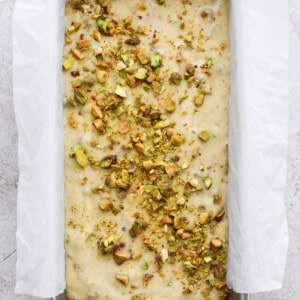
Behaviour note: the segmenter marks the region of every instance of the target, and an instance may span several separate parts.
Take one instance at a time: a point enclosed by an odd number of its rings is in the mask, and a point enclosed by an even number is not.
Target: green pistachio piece
[[[129,56],[125,54],[123,54],[122,53],[121,58],[125,64],[128,64],[129,62]]]
[[[89,162],[93,165],[98,166],[100,162],[99,161],[99,160],[94,157],[89,157]]]
[[[71,69],[73,67],[75,60],[74,58],[69,58],[71,59],[67,59],[63,64],[64,69],[67,70]]]
[[[118,106],[115,111],[115,112],[117,116],[121,116],[124,112],[124,108],[122,106]]]
[[[188,91],[186,90],[180,95],[179,99],[181,100],[185,100],[184,99],[188,98]]]
[[[85,167],[87,166],[89,161],[88,158],[87,151],[85,147],[81,145],[77,145],[73,150],[75,155],[76,160],[79,165],[84,168]]]
[[[156,54],[154,55],[152,55],[151,58],[151,67],[156,68],[160,66],[162,62],[162,57],[160,55]]]
[[[147,262],[144,262],[142,265],[142,269],[146,271],[147,269],[148,271],[149,266]]]
[[[175,111],[176,108],[175,103],[172,99],[168,99],[168,100],[165,107],[167,112],[171,113]]]
[[[203,142],[207,142],[210,138],[211,135],[209,131],[205,130],[201,131],[198,135],[199,139],[203,141]]]
[[[212,261],[212,257],[210,256],[207,256],[203,257],[203,260],[207,263],[211,262]]]
[[[85,105],[88,99],[88,95],[87,92],[83,89],[79,89],[78,88],[74,89],[74,99],[78,101],[79,102],[84,105],[84,103]]]
[[[121,174],[122,179],[127,180],[129,179],[129,174],[128,170],[124,169],[122,169]]]
[[[163,120],[156,123],[153,127],[155,129],[159,129],[167,127],[171,125],[171,121],[168,119],[164,120]]]
[[[204,184],[207,190],[208,189],[212,186],[212,178],[210,177],[205,177],[202,179]]]
[[[144,68],[139,68],[137,71],[137,73],[135,75],[136,78],[142,80],[146,79],[146,77],[148,70]]]
[[[185,261],[183,264],[186,269],[190,271],[195,270],[198,268],[190,262],[189,261]]]
[[[117,160],[117,156],[115,155],[110,155],[108,156],[107,156],[100,161],[100,167],[103,168],[109,168],[114,164],[116,164]]]
[[[107,24],[102,18],[102,16],[99,16],[96,20],[96,22],[98,26],[102,31],[106,32],[107,28]]]
[[[133,238],[137,237],[141,232],[147,228],[147,223],[144,222],[140,220],[135,220],[134,224],[132,226],[129,231],[130,236]]]

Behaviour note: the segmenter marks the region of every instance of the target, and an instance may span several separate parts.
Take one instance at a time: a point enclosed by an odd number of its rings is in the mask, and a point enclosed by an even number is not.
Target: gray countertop
[[[17,135],[14,117],[12,94],[12,77],[11,62],[12,58],[11,47],[11,19],[13,8],[14,0],[0,0],[0,113],[0,299],[6,300],[15,299],[29,300],[35,298],[24,296],[14,296],[16,253],[15,233],[16,229],[16,203],[18,179],[17,156]],[[289,231],[290,243],[283,289],[270,292],[250,295],[251,300],[300,300],[300,243],[300,128],[295,128],[295,122],[292,124],[294,128],[290,133],[290,138],[288,164],[288,175],[286,205],[289,227]],[[298,85],[296,80],[300,78],[300,47],[298,51],[294,50],[291,51],[291,88],[290,97],[292,114],[297,108],[296,102],[300,100],[300,81]],[[292,0],[291,3],[295,3],[294,7],[298,6],[297,10],[291,10],[291,43],[300,46],[300,5],[296,4],[300,0]]]

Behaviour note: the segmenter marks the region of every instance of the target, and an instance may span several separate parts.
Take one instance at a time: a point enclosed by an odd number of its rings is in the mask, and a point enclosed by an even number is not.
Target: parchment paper
[[[18,133],[18,149],[19,171],[18,200],[17,216],[18,220],[17,236],[17,248],[16,293],[27,294],[42,297],[51,297],[63,292],[65,287],[64,262],[64,198],[63,187],[64,183],[63,164],[63,148],[64,144],[63,133],[63,80],[61,71],[64,29],[64,0],[16,0],[13,21],[13,86],[15,111]]]
[[[288,1],[284,0],[231,0],[231,7],[231,85],[229,155],[229,183],[228,190],[229,242],[227,284],[238,293],[253,293],[281,288],[284,272],[288,243],[287,226],[284,203],[286,177],[289,109],[288,88],[289,20]]]
[[[236,292],[249,293],[281,288],[288,241],[284,202],[284,193],[286,174],[288,111],[288,5],[286,0],[231,0],[231,35],[232,71],[230,112],[229,177],[228,209],[230,230],[227,282]],[[63,101],[62,74],[61,70],[64,28],[64,0],[17,0],[14,15],[14,33],[13,76],[15,109],[19,136],[19,170],[17,247],[18,255],[16,282],[16,293],[28,294],[40,297],[53,297],[63,292],[65,285],[64,265],[63,164],[63,118],[62,105]]]

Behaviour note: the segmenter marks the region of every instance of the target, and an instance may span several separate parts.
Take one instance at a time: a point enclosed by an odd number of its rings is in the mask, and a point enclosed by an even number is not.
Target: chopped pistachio
[[[146,79],[148,71],[147,69],[143,68],[139,68],[137,71],[136,75],[135,73],[135,78],[142,80]]]
[[[170,113],[174,112],[176,107],[175,106],[175,102],[171,99],[167,99],[165,106],[166,111]]]
[[[90,40],[86,39],[81,39],[76,42],[77,43],[77,47],[81,50],[83,51],[89,49],[90,47]]]
[[[99,16],[96,20],[96,22],[99,28],[102,32],[106,32],[107,30],[107,22],[103,20],[101,16]]]
[[[215,204],[220,204],[222,200],[222,196],[217,194],[218,195],[214,195],[213,198],[214,205]]]
[[[94,30],[93,32],[93,36],[94,40],[100,42],[101,40],[101,36],[98,30]]]
[[[142,269],[146,271],[147,269],[148,271],[149,266],[147,262],[144,262],[142,265]]]
[[[125,40],[125,43],[129,45],[135,46],[140,44],[141,40],[138,38],[140,37],[134,36],[133,37]]]
[[[140,251],[137,251],[132,254],[132,259],[135,260],[139,259],[142,255]]]
[[[121,189],[124,190],[128,190],[130,186],[128,180],[122,179],[117,179],[116,182],[116,186]]]
[[[164,216],[162,220],[162,223],[165,224],[169,224],[170,225],[174,223],[172,218],[169,216]]]
[[[148,63],[149,61],[148,57],[143,53],[139,53],[137,56],[141,64],[144,65]]]
[[[110,236],[108,237],[104,236],[99,239],[97,243],[98,249],[100,254],[105,255],[105,254],[113,252],[113,249],[117,242],[120,238],[122,236]]]
[[[71,51],[75,58],[79,60],[81,60],[85,58],[85,55],[81,53],[78,49],[72,48]]]
[[[127,121],[123,121],[125,122],[122,122],[119,129],[119,133],[123,134],[127,133],[130,129],[131,128],[129,123]]]
[[[144,145],[141,143],[136,143],[135,146],[136,150],[140,153],[144,153],[145,149]]]
[[[170,163],[165,165],[165,170],[168,176],[171,178],[179,172],[179,167],[174,163]]]
[[[125,64],[128,64],[130,60],[130,59],[129,55],[125,54],[123,54],[122,53],[121,58]]]
[[[108,198],[104,198],[100,200],[99,205],[100,209],[104,211],[107,211],[111,209],[112,205],[112,201]]]
[[[189,162],[184,162],[181,167],[182,169],[186,169],[189,168],[190,164]]]
[[[130,236],[133,238],[137,237],[142,231],[146,229],[148,225],[147,224],[147,223],[142,220],[136,219],[129,231]]]
[[[156,164],[151,160],[146,160],[148,161],[143,161],[143,165],[146,170],[149,170],[156,167]]]
[[[82,85],[88,87],[88,88],[92,87],[95,83],[95,80],[93,76],[85,76],[82,81]]]
[[[201,225],[207,224],[207,223],[209,219],[209,213],[205,212],[201,212],[203,213],[200,213],[199,217],[199,221]]]
[[[163,262],[165,262],[169,257],[168,250],[165,248],[164,247],[161,251],[160,255]]]
[[[204,256],[203,259],[205,263],[208,263],[212,261],[212,257],[210,256]]]
[[[93,124],[96,129],[101,132],[104,132],[105,130],[105,123],[101,120],[103,119],[98,119],[94,120]]]
[[[185,287],[184,286],[182,293],[182,294],[186,295],[187,294],[191,294],[194,290],[194,286],[193,285],[189,285]]]
[[[101,109],[98,105],[94,105],[93,104],[92,109],[91,111],[94,116],[98,118],[102,119],[103,115]]]
[[[115,90],[115,94],[122,98],[126,98],[127,96],[126,89],[125,87],[117,86]]]
[[[150,62],[151,67],[156,68],[160,66],[162,62],[162,57],[160,55],[156,54],[154,55],[152,55],[151,58],[151,64]]]
[[[85,105],[88,99],[88,95],[87,92],[83,89],[76,88],[75,90],[74,88],[74,99],[84,105],[84,103]]]
[[[127,68],[126,64],[124,62],[120,61],[119,61],[116,66],[116,70],[121,71]]]
[[[77,88],[81,86],[82,84],[81,80],[79,79],[77,79],[73,81],[72,84],[73,88]]]
[[[205,177],[202,179],[204,184],[206,188],[206,189],[210,189],[210,188],[212,185],[212,178],[210,177]]]
[[[184,99],[188,98],[189,95],[187,90],[186,90],[180,95],[179,99],[182,100],[186,100]]]
[[[198,267],[194,265],[189,261],[185,261],[183,264],[186,269],[190,271],[196,270],[197,268]]]
[[[143,294],[138,294],[140,295],[136,295],[132,296],[131,300],[150,300],[147,296]]]
[[[171,72],[170,81],[170,82],[176,85],[180,85],[180,84],[182,80],[182,79],[181,75],[177,72],[173,72],[172,74]]]
[[[117,163],[117,156],[115,155],[111,155],[107,156],[100,161],[100,167],[103,168],[110,168],[112,165]]]
[[[157,81],[153,81],[152,83],[152,87],[153,91],[157,94],[161,94],[163,91],[165,87],[159,82]]]
[[[117,181],[116,173],[114,172],[110,174],[106,177],[105,183],[108,187],[113,188],[117,187],[116,186],[116,179]]]
[[[222,221],[223,218],[225,214],[225,210],[223,208],[215,217],[214,219],[218,222]]]
[[[124,108],[122,106],[118,106],[115,111],[115,112],[117,116],[121,116],[124,112]]]
[[[207,142],[210,138],[211,135],[209,131],[205,130],[201,131],[198,135],[199,139],[203,141],[203,142]]]
[[[193,65],[190,63],[189,62],[186,66],[186,69],[185,78],[188,78],[194,75],[195,73],[195,69],[194,65]]]
[[[192,187],[197,188],[199,183],[199,181],[197,179],[193,179],[189,181],[189,183]]]
[[[184,205],[186,203],[186,199],[183,197],[182,197],[178,199],[177,202],[178,205]]]
[[[96,73],[97,81],[102,84],[103,84],[107,81],[107,77],[108,75],[106,71],[102,70],[97,70]]]
[[[72,33],[76,32],[76,27],[73,25],[68,28],[68,33],[72,34]]]
[[[171,141],[170,139],[171,144],[175,146],[179,146],[185,142],[185,137],[181,135],[177,134],[173,134],[171,137]]]
[[[179,52],[178,54],[177,52],[176,59],[177,62],[181,62],[182,60],[182,53]]]
[[[216,250],[222,247],[222,243],[220,239],[216,238],[212,238],[210,242],[210,249],[212,250]]]
[[[118,274],[116,275],[116,279],[120,282],[125,286],[127,286],[129,283],[129,277],[124,275]]]
[[[205,63],[200,67],[208,69],[211,68],[212,64],[212,59],[213,58],[210,57],[206,58]]]
[[[219,264],[214,266],[213,265],[213,269],[212,267],[213,271],[214,277],[218,279],[224,279],[226,272],[226,271],[225,267]]]
[[[85,167],[88,165],[88,159],[87,150],[84,146],[80,145],[78,145],[74,148],[73,152],[74,150],[76,160],[79,165],[84,168]]]
[[[117,265],[121,265],[122,264],[127,260],[128,260],[128,257],[120,251],[116,251],[116,253],[115,251],[113,255],[114,261],[115,261]]]
[[[171,121],[168,119],[164,120],[162,120],[156,123],[153,127],[155,129],[161,129],[167,127],[171,125]]]
[[[198,107],[202,106],[205,96],[204,94],[201,94],[197,96],[194,98],[194,103],[196,107]]]
[[[122,169],[121,174],[122,179],[127,180],[129,180],[129,173],[127,169]]]
[[[67,59],[63,64],[64,69],[67,70],[71,69],[73,67],[75,60],[74,58],[69,58],[71,59]]]
[[[148,286],[149,281],[155,276],[151,274],[144,274],[143,277],[143,284],[144,288]]]

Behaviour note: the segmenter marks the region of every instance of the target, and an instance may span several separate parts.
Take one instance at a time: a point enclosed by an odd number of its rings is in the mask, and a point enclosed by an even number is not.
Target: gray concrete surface
[[[16,202],[18,177],[17,164],[17,135],[12,101],[11,48],[11,17],[13,9],[14,0],[0,0],[0,300],[7,300],[20,299],[24,300],[35,299],[27,296],[14,296],[16,252],[15,238],[16,224]],[[283,290],[251,295],[250,300],[300,300],[300,264],[300,128],[290,132],[289,162],[289,166],[287,190],[287,199],[286,203],[289,226],[290,244]],[[292,40],[300,45],[300,5],[298,5],[299,9],[291,11],[291,30]],[[300,81],[300,47],[297,52],[293,50],[291,64],[292,79]],[[292,105],[291,110],[293,113],[297,108],[296,103],[300,98],[300,84],[294,83],[291,88],[291,101]],[[297,64],[293,63],[298,55]],[[298,0],[292,0],[296,4]]]

